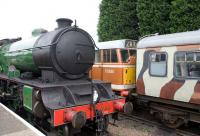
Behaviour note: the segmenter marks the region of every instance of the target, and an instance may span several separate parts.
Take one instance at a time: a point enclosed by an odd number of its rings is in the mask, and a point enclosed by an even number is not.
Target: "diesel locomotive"
[[[120,95],[128,98],[130,93],[130,92],[134,90],[136,86],[136,80],[135,75],[136,77],[136,42],[135,40],[125,39],[121,39],[123,40],[118,40],[102,42],[96,44],[99,49],[95,51],[95,63],[92,68],[90,72],[90,77],[91,75],[92,79],[96,79],[105,81],[109,81],[112,83],[111,86],[114,92],[118,95]]]
[[[132,110],[132,103],[126,103],[124,98],[114,95],[111,88],[111,84],[107,82],[90,80],[88,73],[94,63],[95,55],[95,44],[91,36],[85,31],[76,26],[76,24],[72,27],[73,20],[61,18],[57,19],[58,27],[54,30],[49,32],[43,29],[37,29],[32,32],[32,37],[27,40],[22,40],[21,38],[11,39],[4,39],[0,41],[0,101],[7,105],[14,110],[31,120],[32,123],[48,134],[52,133],[68,136],[80,131],[82,127],[87,126],[95,128],[98,133],[105,131],[108,124],[108,115],[113,115],[113,117],[117,117],[117,113],[120,111],[128,113]]]

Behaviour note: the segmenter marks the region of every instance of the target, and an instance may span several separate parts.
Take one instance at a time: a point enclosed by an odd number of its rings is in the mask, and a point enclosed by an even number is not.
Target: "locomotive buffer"
[[[44,134],[43,134],[39,131],[24,120],[16,114],[10,110],[2,104],[0,102],[0,136],[44,136]]]

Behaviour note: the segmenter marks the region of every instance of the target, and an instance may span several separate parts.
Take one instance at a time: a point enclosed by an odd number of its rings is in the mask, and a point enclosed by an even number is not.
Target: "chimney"
[[[74,22],[70,19],[64,18],[60,18],[56,20],[56,21],[58,25],[58,29],[67,27],[72,26],[70,25]]]

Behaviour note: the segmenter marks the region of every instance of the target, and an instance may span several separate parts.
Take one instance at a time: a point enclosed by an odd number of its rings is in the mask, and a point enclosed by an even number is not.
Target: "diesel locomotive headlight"
[[[95,89],[94,88],[93,95],[93,103],[97,103],[98,101],[99,95],[97,90]]]

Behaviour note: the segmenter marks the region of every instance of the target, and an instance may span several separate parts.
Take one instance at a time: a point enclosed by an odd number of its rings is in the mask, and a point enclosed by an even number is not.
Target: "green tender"
[[[32,98],[33,88],[29,86],[26,86],[26,84],[23,88],[23,105],[25,108],[26,109],[32,111]]]

